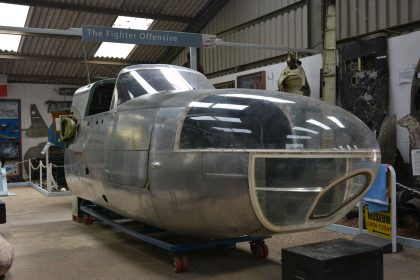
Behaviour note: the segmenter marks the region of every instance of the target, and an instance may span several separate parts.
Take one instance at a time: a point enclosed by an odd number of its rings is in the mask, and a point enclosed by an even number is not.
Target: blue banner
[[[180,47],[194,47],[199,48],[207,45],[204,41],[208,42],[209,35],[205,34],[179,32],[159,31],[146,30],[126,29],[98,26],[82,26],[82,40],[86,41],[105,42],[123,43],[143,45],[173,46]]]

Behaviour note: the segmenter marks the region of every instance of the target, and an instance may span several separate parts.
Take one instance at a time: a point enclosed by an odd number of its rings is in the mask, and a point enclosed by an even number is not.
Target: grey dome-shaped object
[[[0,234],[0,277],[4,275],[10,268],[12,265],[14,257],[14,252],[12,247],[9,242],[7,242]]]

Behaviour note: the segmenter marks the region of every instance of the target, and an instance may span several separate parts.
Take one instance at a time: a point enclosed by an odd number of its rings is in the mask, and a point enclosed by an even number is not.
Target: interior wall
[[[411,91],[412,80],[415,68],[420,58],[420,31],[394,37],[388,39],[389,64],[390,84],[390,113],[395,114],[398,120],[410,113]],[[409,160],[409,138],[407,129],[397,125],[397,146],[403,157],[407,163]]]
[[[52,118],[51,114],[47,112],[48,106],[45,101],[72,101],[72,96],[61,96],[53,90],[62,87],[73,87],[66,85],[30,84],[22,83],[10,83],[8,86],[8,97],[2,97],[2,99],[19,99],[21,106],[21,124],[22,132],[21,130],[22,139],[21,143],[22,147],[22,152],[21,156],[22,160],[27,150],[30,148],[48,140],[48,137],[29,137],[26,135],[26,131],[31,125],[30,105],[35,103],[44,121],[49,128],[52,122]]]
[[[261,71],[266,71],[266,90],[271,90],[278,91],[278,80],[280,76],[281,71],[287,66],[285,61],[284,63],[275,64],[241,72],[236,73],[214,78],[210,80],[212,84],[215,84],[229,81],[234,80],[236,81],[236,77]],[[322,67],[322,57],[321,53],[316,55],[310,56],[300,59],[302,62],[302,66],[305,71],[311,91],[311,97],[319,99],[320,95],[320,70]]]
[[[248,43],[296,48],[308,48],[308,18],[307,1],[303,0],[230,0],[201,31],[201,33],[217,35],[217,38],[222,39],[226,42],[243,43]],[[279,50],[248,48],[226,47],[219,46],[212,48],[201,48],[200,63],[204,68],[205,74],[209,74],[216,73],[220,71],[231,70],[237,67],[287,54],[287,51]],[[178,65],[182,65],[185,61],[185,52],[181,52],[178,56],[172,63]]]
[[[388,57],[390,81],[389,89],[390,91],[389,114],[395,114],[398,120],[410,113],[411,89],[412,80],[416,65],[420,58],[420,48],[418,48],[420,41],[420,30],[402,35],[388,38]],[[210,80],[214,84],[232,80],[236,80],[237,76],[265,70],[266,71],[266,86],[267,90],[277,90],[277,81],[280,73],[286,66],[286,62],[273,65],[267,66],[214,78]],[[315,55],[313,56],[302,58],[304,68],[311,88],[311,97],[315,98],[319,98],[320,94],[320,70],[322,67],[322,55]],[[409,162],[409,138],[407,129],[397,125],[397,146],[404,159],[405,162]]]

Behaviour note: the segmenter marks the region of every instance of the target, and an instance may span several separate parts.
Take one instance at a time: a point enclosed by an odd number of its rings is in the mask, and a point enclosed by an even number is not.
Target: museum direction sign
[[[126,29],[108,27],[98,26],[82,26],[82,40],[87,41],[105,42],[124,43],[142,45],[174,46],[179,47],[193,47],[197,48],[213,46],[215,45],[216,35],[194,33],[176,32],[164,31],[148,30]]]

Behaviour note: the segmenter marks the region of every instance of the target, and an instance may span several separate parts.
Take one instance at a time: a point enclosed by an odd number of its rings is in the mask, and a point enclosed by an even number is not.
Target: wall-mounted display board
[[[237,77],[237,88],[241,88],[260,89],[266,89],[266,75],[265,71],[261,71],[259,72],[253,73]]]
[[[388,114],[389,90],[389,81],[387,37],[381,36],[379,37],[363,40],[355,40],[339,46],[340,61],[339,68],[341,81],[339,86],[341,106],[355,115],[360,119],[374,131],[379,131],[383,121]]]
[[[15,162],[19,162],[21,158],[21,127],[20,100],[9,99],[0,100],[0,142],[1,160],[8,164]]]

